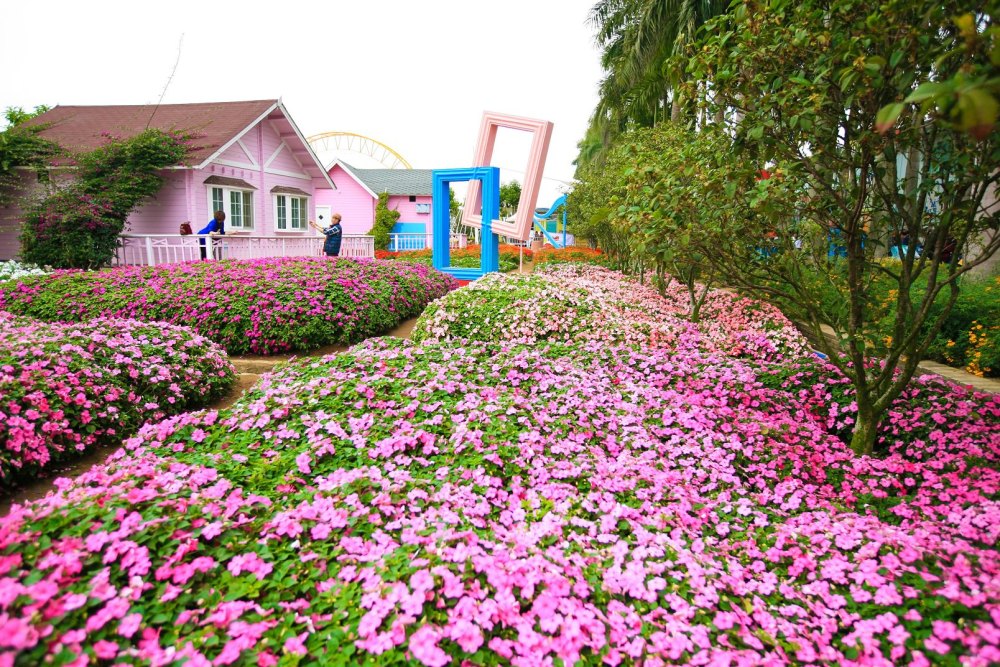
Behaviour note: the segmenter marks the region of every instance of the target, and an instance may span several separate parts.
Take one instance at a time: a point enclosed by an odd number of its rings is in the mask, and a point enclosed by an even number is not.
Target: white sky
[[[162,101],[176,103],[281,98],[305,135],[341,130],[370,136],[391,147],[418,168],[469,167],[483,110],[551,120],[554,128],[538,207],[550,204],[572,178],[577,147],[596,102],[601,70],[587,15],[595,0],[376,0],[280,1],[181,0],[166,2],[57,0],[39,5],[26,2],[5,3],[0,20],[0,109],[12,106],[157,103],[180,51],[180,61]],[[492,164],[502,168],[502,181],[521,180],[528,149],[527,134],[502,130]],[[358,166],[379,166],[354,153],[340,156]]]

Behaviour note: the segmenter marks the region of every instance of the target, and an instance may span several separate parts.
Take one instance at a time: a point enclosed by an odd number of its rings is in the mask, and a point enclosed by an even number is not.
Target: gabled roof
[[[196,148],[189,157],[189,164],[197,164],[216,152],[273,108],[279,101],[273,99],[238,102],[148,105],[58,106],[31,120],[29,124],[49,124],[40,134],[70,151],[94,150],[104,144],[108,135],[128,137],[138,134],[149,127],[167,131],[181,131],[197,134]]]
[[[88,106],[58,106],[30,120],[29,124],[49,125],[40,132],[41,136],[54,142],[66,149],[75,152],[93,150],[103,145],[108,135],[130,137],[150,128],[195,134],[194,146],[183,166],[203,168],[264,119],[275,124],[283,139],[297,137],[299,141],[289,142],[289,148],[298,156],[309,176],[326,181],[335,188],[324,168],[279,99],[264,100],[182,104]]]
[[[359,169],[340,161],[334,163],[339,164],[371,192],[376,195],[383,192],[387,192],[391,195],[410,195],[429,196],[433,194],[433,170],[425,169]]]

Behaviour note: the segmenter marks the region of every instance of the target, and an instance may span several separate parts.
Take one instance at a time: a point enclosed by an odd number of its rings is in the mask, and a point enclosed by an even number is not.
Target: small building
[[[345,234],[368,234],[373,227],[378,196],[382,192],[389,193],[388,208],[400,212],[400,217],[391,233],[390,250],[412,250],[430,248],[432,236],[432,169],[361,169],[336,160],[327,172],[337,186],[337,190],[325,190],[317,194],[317,219],[327,219],[333,213],[340,213]]]
[[[184,163],[163,171],[164,185],[158,194],[129,215],[118,260],[126,264],[184,261],[198,258],[199,240],[179,237],[180,223],[188,221],[196,232],[205,226],[217,209],[227,212],[225,239],[217,242],[216,257],[246,257],[319,255],[323,237],[308,226],[309,219],[316,219],[318,200],[328,199],[337,187],[280,100],[270,100],[185,104],[106,106],[58,106],[29,122],[48,126],[39,134],[71,152],[90,151],[104,144],[108,135],[130,137],[148,128],[193,133],[195,148]],[[9,209],[1,212],[5,219],[0,231],[0,259],[10,259],[19,251],[19,211]],[[343,256],[375,256],[371,238],[344,238]]]

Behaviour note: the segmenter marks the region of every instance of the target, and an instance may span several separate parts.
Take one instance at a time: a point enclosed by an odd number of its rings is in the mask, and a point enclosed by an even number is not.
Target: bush
[[[146,199],[156,194],[162,186],[161,170],[182,163],[189,150],[191,138],[187,136],[150,129],[125,140],[109,136],[104,146],[78,157],[78,168],[72,183],[54,192],[27,210],[21,238],[23,257],[30,262],[60,268],[99,268],[111,262],[129,214]]]
[[[996,453],[988,427],[1000,414],[998,399],[951,390],[942,421],[914,446],[935,454],[928,464],[857,457],[805,413],[781,406],[786,393],[763,387],[751,367],[730,358],[588,343],[489,349],[463,342],[422,344],[378,338],[337,356],[297,361],[266,377],[229,411],[185,414],[144,428],[123,453],[40,502],[15,510],[0,526],[1,648],[24,665],[75,660],[204,665],[473,664],[762,663],[887,664],[924,664],[925,654],[949,664],[996,662],[997,566]],[[860,500],[899,480],[905,489],[891,510],[870,511]],[[935,448],[942,433],[960,434]]]
[[[549,247],[544,248],[536,253],[535,258],[536,265],[560,263],[589,263],[608,266],[609,258],[600,250],[577,246],[569,246],[565,248],[556,249]]]
[[[518,270],[523,251],[523,262],[532,262],[533,252],[529,249],[513,245],[501,244],[499,248],[500,271],[504,273]],[[481,245],[474,244],[461,249],[450,249],[450,265],[454,267],[471,268],[479,268],[481,264]],[[376,251],[376,257],[382,259],[394,259],[424,264],[428,266],[432,265],[432,250],[428,248],[423,250],[395,252],[383,251]]]
[[[642,347],[653,346],[683,354],[701,352],[775,361],[788,357],[797,358],[810,353],[804,339],[784,316],[771,306],[715,289],[706,300],[703,323],[694,324],[686,319],[686,295],[678,284],[665,298],[651,287],[609,269],[583,264],[546,264],[531,276],[490,275],[431,304],[421,316],[412,334],[414,340],[472,340],[503,346],[549,340],[569,344],[584,341],[602,344],[626,343]]]
[[[406,318],[419,314],[427,303],[456,286],[452,278],[422,266],[395,262],[317,258],[273,258],[256,260],[232,260],[143,267],[122,267],[99,272],[64,272],[0,286],[0,308],[48,321],[84,321],[100,316],[121,317],[186,325],[228,349],[230,354],[247,353],[272,354],[294,350],[308,350],[331,344],[352,342],[387,331]]]
[[[46,324],[0,312],[0,409],[6,416],[0,420],[0,483],[9,484],[13,479],[36,473],[96,445],[118,442],[134,433],[141,423],[204,405],[222,395],[235,380],[235,373],[224,352],[211,342],[185,328],[159,323],[143,323],[129,320],[99,319],[83,324]]]

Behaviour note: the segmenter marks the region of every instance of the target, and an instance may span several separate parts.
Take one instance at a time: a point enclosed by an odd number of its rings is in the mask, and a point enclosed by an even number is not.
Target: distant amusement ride
[[[305,139],[317,153],[328,153],[336,151],[346,151],[368,156],[389,169],[412,169],[412,165],[395,150],[383,143],[373,138],[351,132],[333,131],[316,134]]]

